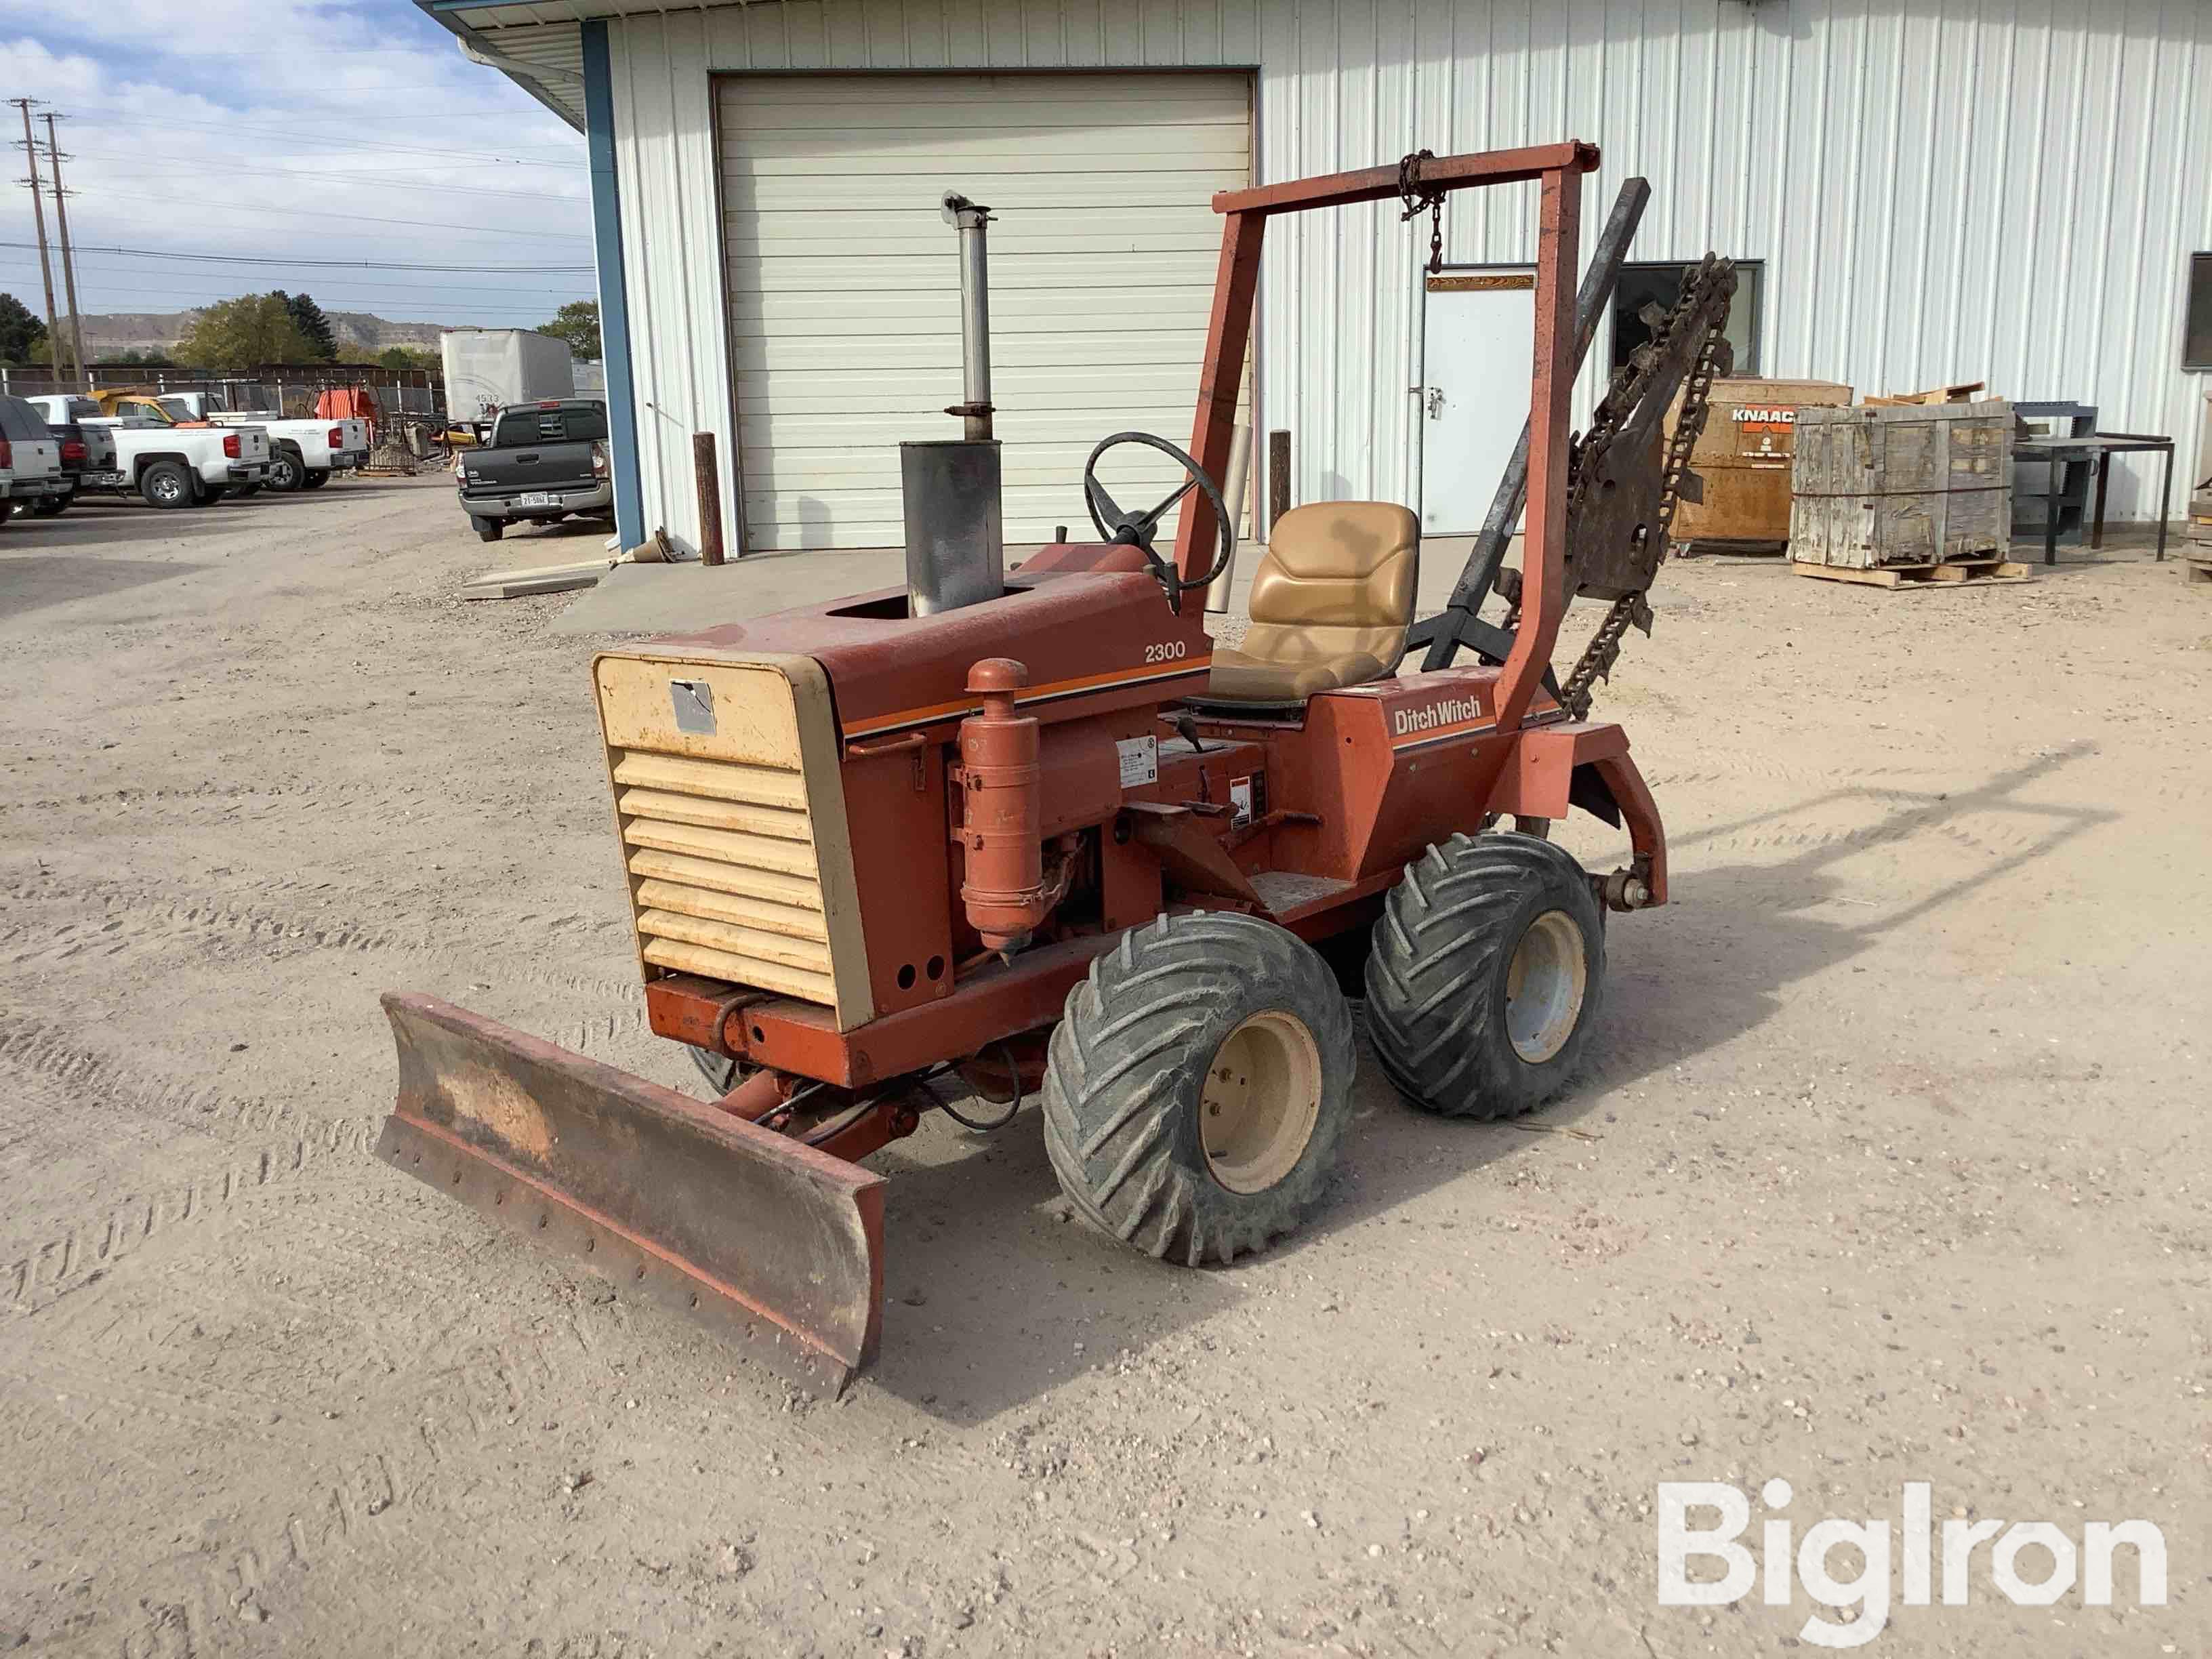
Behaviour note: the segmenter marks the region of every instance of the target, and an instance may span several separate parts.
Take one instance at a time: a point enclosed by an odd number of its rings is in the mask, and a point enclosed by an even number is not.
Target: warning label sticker
[[[1116,747],[1119,761],[1120,784],[1124,789],[1158,783],[1158,775],[1157,737],[1148,735],[1141,738],[1117,741]]]

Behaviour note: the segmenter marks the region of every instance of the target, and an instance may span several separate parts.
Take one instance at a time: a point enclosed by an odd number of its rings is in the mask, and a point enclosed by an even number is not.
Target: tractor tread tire
[[[1441,1115],[1495,1121],[1525,1115],[1563,1091],[1578,1065],[1600,1005],[1604,964],[1603,917],[1585,872],[1571,855],[1547,841],[1516,833],[1496,832],[1434,844],[1407,866],[1376,926],[1367,969],[1369,1036],[1383,1071],[1413,1104]],[[1531,1065],[1515,1050],[1505,1021],[1505,974],[1522,937],[1535,916],[1553,909],[1566,911],[1583,933],[1587,979],[1576,1026],[1560,1049],[1548,1060]]]
[[[1232,912],[1173,915],[1128,931],[1072,991],[1051,1042],[1041,1103],[1046,1148],[1062,1189],[1074,1207],[1101,1230],[1152,1256],[1194,1267],[1230,1261],[1297,1229],[1318,1203],[1337,1163],[1352,1115],[1351,1087],[1356,1063],[1350,1012],[1327,967],[1310,945],[1279,926]],[[1316,1120],[1298,1161],[1277,1182],[1256,1193],[1233,1192],[1213,1179],[1198,1136],[1200,1089],[1223,1039],[1255,1012],[1273,1009],[1294,1013],[1310,1030],[1319,1054],[1321,1096]]]

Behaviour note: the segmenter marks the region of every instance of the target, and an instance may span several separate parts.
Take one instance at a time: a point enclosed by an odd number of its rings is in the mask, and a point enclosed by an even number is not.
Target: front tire
[[[172,462],[157,462],[147,467],[140,477],[139,489],[143,499],[154,507],[173,511],[192,505],[195,498],[194,480],[181,465]]]
[[[1127,934],[1072,992],[1052,1040],[1042,1098],[1046,1147],[1061,1188],[1076,1208],[1101,1228],[1148,1255],[1190,1265],[1230,1261],[1297,1229],[1315,1208],[1338,1161],[1352,1114],[1351,1088],[1355,1066],[1350,1014],[1328,968],[1313,949],[1281,927],[1231,912],[1169,916]]]
[[[1369,1034],[1384,1072],[1413,1104],[1443,1115],[1494,1120],[1522,1115],[1561,1092],[1578,1066],[1599,1005],[1604,966],[1603,920],[1588,876],[1572,857],[1549,842],[1514,832],[1455,836],[1413,860],[1390,894],[1376,927],[1367,969]]]

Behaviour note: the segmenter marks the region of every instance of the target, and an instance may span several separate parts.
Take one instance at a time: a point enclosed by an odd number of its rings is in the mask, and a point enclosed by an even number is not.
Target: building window
[[[1682,283],[1695,267],[1690,263],[1631,264],[1623,268],[1613,301],[1612,363],[1615,369],[1625,365],[1634,350],[1649,339],[1650,331],[1639,315],[1651,303],[1670,310],[1680,300]],[[1755,376],[1762,372],[1759,320],[1763,311],[1763,261],[1737,261],[1738,286],[1723,332],[1733,349],[1735,376]]]
[[[2212,252],[2197,252],[2191,256],[2184,343],[2183,368],[2191,371],[2212,372]]]

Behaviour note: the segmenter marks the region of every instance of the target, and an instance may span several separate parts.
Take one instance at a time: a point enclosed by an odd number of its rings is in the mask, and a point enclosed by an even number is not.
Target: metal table
[[[2166,559],[2175,445],[2171,436],[2102,432],[2080,436],[2022,436],[2014,441],[2014,459],[2050,462],[2045,531],[2045,563],[2055,565],[2061,483],[2067,462],[2087,461],[2097,470],[2096,497],[2089,546],[2093,551],[2101,548],[2109,481],[2110,457],[2122,453],[2161,453],[2165,456],[2157,534],[2157,560]]]

